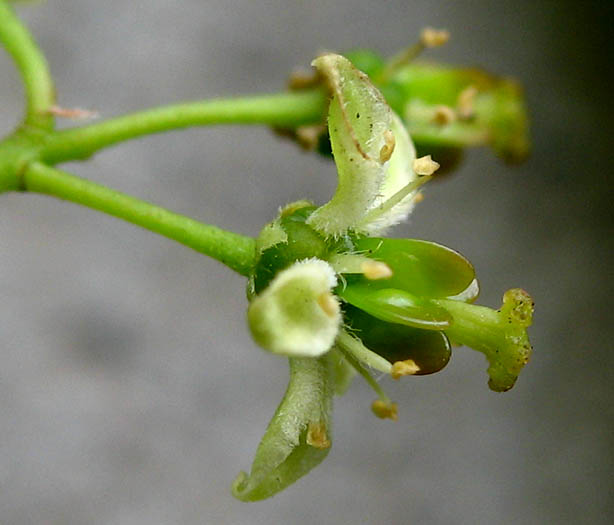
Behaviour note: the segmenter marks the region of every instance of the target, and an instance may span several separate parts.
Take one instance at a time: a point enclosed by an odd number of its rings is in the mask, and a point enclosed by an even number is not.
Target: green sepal
[[[256,501],[268,498],[286,488],[319,464],[327,455],[330,449],[331,433],[331,417],[333,390],[332,379],[332,366],[329,356],[317,359],[305,358],[290,358],[290,380],[286,392],[271,421],[257,450],[249,475],[244,472],[240,473],[232,484],[233,495],[241,501]],[[322,433],[313,433],[314,429],[320,429]]]
[[[442,245],[432,242],[413,239],[398,239],[372,238],[360,238],[354,241],[354,246],[356,251],[373,259],[384,262],[391,268],[393,275],[387,279],[371,281],[361,279],[362,283],[374,289],[393,288],[404,290],[418,296],[431,297],[447,297],[456,295],[466,290],[475,278],[475,271],[470,262],[457,252]]]
[[[496,311],[486,307],[448,299],[435,301],[452,314],[454,321],[445,333],[455,342],[466,345],[485,354],[488,361],[489,386],[493,391],[501,392],[509,390],[515,383],[520,372],[529,359],[532,351],[526,329],[532,323],[533,302],[528,293],[520,289],[511,289],[504,294],[502,307]]]
[[[442,330],[449,327],[452,322],[452,316],[442,307],[426,299],[420,298],[403,290],[388,288],[374,289],[366,285],[356,284],[338,288],[336,292],[343,300],[365,311],[374,317],[386,322],[400,324],[430,330]]]
[[[310,205],[307,201],[300,201],[289,205],[280,211],[280,216],[263,228],[257,240],[258,256],[253,274],[251,278],[253,293],[257,294],[264,290],[279,271],[289,267],[296,261],[314,257],[324,259],[329,247],[323,237],[312,228],[305,224],[305,220],[315,210],[315,206]]]
[[[382,321],[357,308],[350,305],[344,305],[344,319],[347,324],[366,347],[393,363],[412,359],[419,369],[414,375],[425,375],[437,372],[444,368],[449,361],[451,354],[451,349],[449,341],[443,332],[430,330],[423,330],[400,324]]]

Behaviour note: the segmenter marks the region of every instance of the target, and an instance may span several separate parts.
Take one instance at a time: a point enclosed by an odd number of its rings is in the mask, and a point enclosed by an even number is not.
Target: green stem
[[[286,93],[238,98],[199,101],[166,106],[126,115],[99,123],[55,133],[49,136],[41,153],[41,159],[52,164],[69,160],[83,159],[104,148],[120,142],[164,131],[202,125],[227,124],[256,124],[283,127],[294,127],[323,120],[326,109],[326,93],[321,90],[312,90],[299,93]]]
[[[54,104],[55,94],[53,82],[46,60],[30,34],[15,14],[14,10],[4,0],[0,0],[0,41],[12,57],[23,79],[27,105],[24,124],[51,130],[53,126],[53,118],[49,112],[50,107]]]
[[[219,261],[242,275],[248,275],[254,261],[255,241],[251,238],[225,231],[214,226],[204,224],[89,181],[71,175],[40,163],[32,163],[23,174],[22,183],[23,190],[53,196],[89,207],[117,217],[172,239]]]

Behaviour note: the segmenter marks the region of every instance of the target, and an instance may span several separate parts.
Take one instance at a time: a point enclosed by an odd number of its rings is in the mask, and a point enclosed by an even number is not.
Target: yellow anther
[[[416,205],[424,200],[424,195],[422,192],[418,192],[413,198],[413,201]]]
[[[386,130],[384,133],[384,140],[385,142],[380,151],[380,162],[383,163],[388,161],[392,155],[395,147],[396,141],[395,143],[395,138],[391,130]]]
[[[373,412],[378,418],[385,419],[390,419],[396,421],[398,418],[397,404],[389,401],[378,399],[373,402],[371,407]]]
[[[310,422],[308,426],[307,434],[306,439],[306,443],[314,448],[325,449],[330,447],[331,443],[327,436],[327,431],[325,422]]]
[[[432,160],[431,155],[427,155],[417,159],[413,160],[413,168],[414,172],[418,175],[429,176],[439,169],[440,164]]]
[[[472,117],[474,113],[474,108],[475,98],[478,92],[474,86],[469,86],[462,91],[458,96],[457,103],[457,109],[459,118],[464,119],[468,119]]]
[[[318,72],[303,70],[296,70],[291,73],[288,80],[288,85],[289,89],[294,90],[298,90],[303,89],[310,88],[318,84],[322,80]]]
[[[336,317],[339,313],[339,304],[330,292],[327,291],[321,294],[317,298],[317,302],[326,315],[332,318]]]
[[[318,125],[301,126],[296,129],[296,138],[300,146],[304,149],[310,151],[314,150],[318,144],[320,136],[324,133],[326,129],[324,125],[320,124],[316,124]]]
[[[420,41],[425,47],[429,48],[438,47],[447,43],[450,38],[450,32],[444,29],[436,29],[429,27],[425,27],[421,32]]]
[[[416,364],[414,360],[408,359],[409,360],[395,362],[392,366],[391,375],[393,379],[397,380],[401,377],[409,375],[414,375],[420,371],[420,367]]]
[[[433,117],[433,121],[437,124],[442,125],[446,125],[456,120],[457,115],[455,111],[450,107],[446,105],[437,105]]]
[[[368,261],[364,261],[361,265],[361,270],[363,274],[367,279],[372,280],[376,280],[390,278],[393,274],[392,270],[386,263],[379,261],[370,260]]]

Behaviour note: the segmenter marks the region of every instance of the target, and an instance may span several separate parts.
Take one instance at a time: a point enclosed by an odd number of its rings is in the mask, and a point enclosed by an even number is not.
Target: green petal
[[[337,290],[338,295],[345,301],[365,311],[371,315],[386,322],[402,324],[419,328],[431,330],[441,330],[449,327],[452,321],[452,317],[445,309],[427,300],[422,299],[402,290],[388,288],[382,289],[373,289],[368,286],[358,285],[348,285],[342,290]]]
[[[415,197],[421,184],[413,168],[413,163],[416,158],[416,150],[404,125],[397,115],[393,113],[392,124],[392,129],[395,140],[395,146],[391,157],[386,167],[386,171],[375,199],[368,212],[354,228],[355,231],[364,232],[370,235],[384,234],[388,228],[404,221],[413,209]]]
[[[297,358],[290,359],[290,381],[284,397],[268,427],[255,455],[250,474],[241,472],[232,485],[233,495],[243,501],[256,501],[270,497],[289,486],[316,466],[326,457],[330,449],[330,440],[332,398],[333,394],[330,358],[327,356],[319,359]]]
[[[328,236],[339,236],[356,225],[372,205],[378,193],[385,174],[385,162],[389,159],[381,154],[390,144],[392,134],[392,113],[381,94],[371,83],[366,75],[358,70],[346,59],[340,55],[328,54],[317,58],[312,63],[325,77],[333,96],[330,103],[328,122],[330,139],[338,174],[338,186],[332,200],[314,212],[307,222],[317,230]]]
[[[344,308],[344,320],[352,329],[355,335],[360,338],[366,347],[393,363],[400,361],[412,360],[420,369],[414,375],[425,375],[437,372],[446,366],[451,356],[451,348],[448,340],[443,332],[428,330],[423,330],[400,324],[386,322],[376,318],[357,308],[347,304]]]
[[[355,249],[367,256],[386,263],[392,270],[393,274],[391,278],[379,281],[371,281],[367,284],[373,288],[398,288],[419,296],[434,297],[447,297],[456,295],[466,290],[471,284],[475,277],[474,267],[459,253],[447,247],[431,242],[413,239],[396,239],[362,238],[355,241]]]
[[[254,298],[248,307],[248,322],[254,340],[263,348],[277,354],[300,357],[317,357],[328,351],[332,347],[339,328],[341,317],[338,303],[331,292],[336,283],[335,271],[325,262],[317,259],[309,259],[294,264],[290,267],[278,273],[265,290]]]

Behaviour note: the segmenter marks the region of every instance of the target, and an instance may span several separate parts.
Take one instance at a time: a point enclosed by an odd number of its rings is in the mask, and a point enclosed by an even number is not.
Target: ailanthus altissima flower
[[[403,376],[429,374],[441,370],[450,360],[451,343],[467,345],[485,354],[488,361],[489,387],[499,393],[512,387],[531,352],[526,330],[531,323],[533,304],[529,295],[518,288],[505,292],[500,310],[474,305],[479,290],[473,266],[458,252],[432,242],[413,239],[389,239],[382,237],[387,229],[405,219],[420,196],[419,189],[439,167],[429,156],[417,159],[414,145],[401,119],[392,110],[367,77],[342,56],[327,53],[312,63],[326,80],[331,95],[327,127],[339,178],[337,190],[329,203],[319,207],[302,200],[282,208],[277,218],[263,229],[258,241],[258,260],[249,282],[248,324],[256,342],[266,350],[290,357],[290,380],[288,389],[259,446],[249,475],[242,472],[233,484],[233,494],[244,502],[268,498],[298,479],[323,460],[331,445],[331,413],[333,395],[343,393],[357,372],[376,390],[378,397],[371,408],[377,417],[397,419],[397,408],[371,376],[370,368],[398,379]]]

